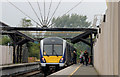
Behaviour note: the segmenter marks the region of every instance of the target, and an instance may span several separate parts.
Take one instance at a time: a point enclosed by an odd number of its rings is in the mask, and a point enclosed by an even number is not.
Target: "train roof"
[[[65,40],[59,37],[48,37],[43,39],[44,40],[50,39],[54,39]]]
[[[46,44],[63,44],[64,39],[57,37],[49,37],[44,39],[43,38],[43,43]],[[42,41],[42,40],[41,39],[41,41]]]

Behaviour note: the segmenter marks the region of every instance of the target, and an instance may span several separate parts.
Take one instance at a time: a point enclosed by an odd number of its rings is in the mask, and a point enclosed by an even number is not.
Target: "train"
[[[73,60],[74,56],[73,51],[76,51],[76,49],[69,43],[65,40],[61,38],[57,37],[47,37],[49,38],[45,38],[40,41],[40,59],[41,67],[45,69],[45,68],[47,69],[51,67],[53,67],[58,68],[56,69],[62,68],[66,66],[72,65],[73,64]]]

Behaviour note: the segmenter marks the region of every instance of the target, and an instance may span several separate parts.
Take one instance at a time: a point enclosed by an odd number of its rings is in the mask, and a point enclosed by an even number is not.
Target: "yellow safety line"
[[[82,65],[82,64],[76,68],[75,71],[72,72],[69,77],[73,75]]]

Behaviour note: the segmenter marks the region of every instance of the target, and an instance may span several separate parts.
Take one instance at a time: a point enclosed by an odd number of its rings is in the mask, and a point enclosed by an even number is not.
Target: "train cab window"
[[[63,55],[63,51],[62,53],[63,49],[62,45],[54,45],[54,52],[55,50],[54,54],[61,56]]]
[[[43,54],[44,56],[51,55],[52,55],[52,45],[44,45],[44,49],[43,53],[45,54]]]
[[[44,49],[43,54],[45,56],[62,56],[63,54],[62,50],[63,52],[63,48],[62,45],[44,45]]]

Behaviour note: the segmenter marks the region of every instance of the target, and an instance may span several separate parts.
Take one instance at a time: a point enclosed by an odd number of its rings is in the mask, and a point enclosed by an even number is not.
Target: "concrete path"
[[[95,69],[93,68],[95,67],[90,66],[92,65],[87,66],[80,64],[75,64],[73,65],[68,67],[64,69],[50,75],[47,77],[56,77],[54,76],[58,77],[56,76],[64,77],[62,76],[71,77],[77,76],[79,77],[82,76],[80,77],[85,76],[92,76],[90,77],[94,76],[98,76],[98,75]]]
[[[98,75],[94,67],[90,66],[87,66],[83,65],[72,75]]]

